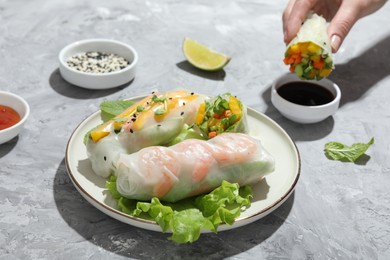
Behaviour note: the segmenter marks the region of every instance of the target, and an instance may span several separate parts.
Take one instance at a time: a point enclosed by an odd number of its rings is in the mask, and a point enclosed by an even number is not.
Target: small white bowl
[[[15,137],[19,134],[22,129],[24,124],[29,116],[30,110],[28,103],[22,98],[21,97],[9,92],[1,91],[0,92],[0,104],[6,106],[13,108],[20,116],[21,117],[20,121],[16,124],[8,128],[1,130],[0,131],[0,144],[7,142]]]
[[[296,74],[290,73],[282,76],[275,80],[272,86],[271,91],[271,102],[280,113],[285,117],[289,119],[298,123],[308,124],[312,123],[316,123],[324,120],[335,113],[338,109],[341,97],[341,92],[338,86],[333,82],[327,79],[323,79],[319,81],[315,81],[301,80]],[[291,102],[280,96],[277,90],[282,86],[286,84],[293,82],[305,82],[318,85],[325,88],[331,92],[334,97],[332,101],[325,104],[319,105],[301,105]]]
[[[124,43],[118,41],[105,39],[88,39],[86,40],[78,41],[68,45],[61,50],[59,54],[59,69],[62,76],[65,80],[74,85],[89,89],[105,89],[117,87],[131,81],[135,77],[136,67],[138,60],[138,54],[134,48]],[[130,64],[121,70],[105,73],[91,73],[79,71],[68,66],[67,61],[70,57],[82,53],[89,52],[91,51],[95,51],[115,54],[128,60]]]

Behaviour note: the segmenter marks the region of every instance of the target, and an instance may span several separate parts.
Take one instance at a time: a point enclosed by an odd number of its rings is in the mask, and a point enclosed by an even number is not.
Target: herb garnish
[[[165,102],[166,100],[166,98],[164,97],[158,97],[157,95],[153,95],[152,97],[152,101],[157,103],[158,102]]]
[[[164,109],[158,109],[153,113],[156,115],[162,115],[166,113],[168,111]]]
[[[355,162],[358,158],[364,154],[367,150],[374,142],[374,138],[371,138],[369,142],[367,143],[356,143],[350,146],[348,146],[338,142],[330,142],[326,144],[325,145],[325,149],[324,147],[325,154],[329,159],[343,161]]]
[[[113,101],[109,100],[105,100],[107,101],[103,101],[100,105],[100,109],[108,118],[112,118],[118,115],[122,112],[127,108],[131,106],[134,102],[130,100],[115,100]]]

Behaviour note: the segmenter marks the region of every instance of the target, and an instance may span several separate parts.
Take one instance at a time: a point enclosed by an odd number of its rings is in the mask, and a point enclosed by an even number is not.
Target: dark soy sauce
[[[291,82],[283,85],[277,89],[278,94],[285,99],[293,103],[306,106],[316,106],[325,104],[329,103],[335,99],[335,97],[332,92],[325,88],[319,85],[313,83],[305,82]]]

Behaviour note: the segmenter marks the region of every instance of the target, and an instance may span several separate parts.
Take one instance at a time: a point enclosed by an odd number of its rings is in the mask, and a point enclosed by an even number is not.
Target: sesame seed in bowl
[[[115,40],[99,39],[90,39],[72,43],[63,48],[59,54],[60,72],[63,78],[70,83],[77,86],[90,89],[105,89],[117,87],[125,84],[134,79],[138,55],[134,48],[124,43]]]

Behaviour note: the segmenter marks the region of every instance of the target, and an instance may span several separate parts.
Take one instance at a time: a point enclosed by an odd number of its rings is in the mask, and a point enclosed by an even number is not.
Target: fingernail
[[[334,34],[331,38],[331,44],[332,50],[334,53],[337,52],[341,44],[341,40],[340,36],[339,36],[335,34],[335,36]]]

